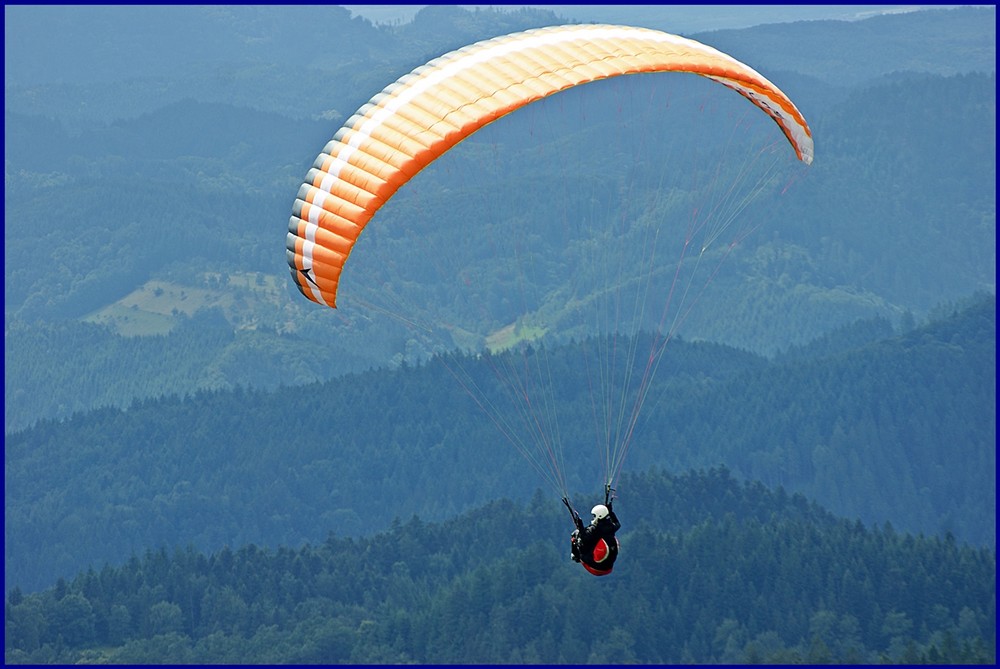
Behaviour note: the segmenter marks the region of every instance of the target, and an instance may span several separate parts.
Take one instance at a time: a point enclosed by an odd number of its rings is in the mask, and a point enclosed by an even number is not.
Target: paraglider
[[[749,66],[705,44],[657,30],[617,25],[566,25],[535,29],[477,42],[434,59],[391,83],[353,114],[324,147],[297,192],[285,240],[290,273],[299,291],[309,300],[336,309],[342,273],[362,231],[382,207],[411,179],[473,133],[521,108],[571,88],[624,75],[685,72],[716,82],[738,93],[775,122],[797,159],[808,166],[813,160],[812,132],[799,110],[781,90]],[[610,401],[634,401],[633,409],[617,408],[594,412],[618,417],[619,427],[603,429],[609,442],[605,464],[605,504],[594,506],[594,523],[586,527],[569,502],[556,438],[538,428],[542,421],[534,417],[529,421],[544,454],[537,459],[553,469],[551,479],[574,518],[573,555],[593,574],[609,573],[618,553],[617,530],[621,526],[612,509],[610,493],[632,438],[649,383],[671,332],[652,338],[645,369],[634,375],[638,385],[627,392],[605,392]],[[512,395],[524,402],[531,384],[511,369]],[[523,439],[511,435],[507,416],[492,415],[493,420],[516,446],[522,448]],[[602,331],[597,345],[620,348]],[[629,348],[630,366],[641,360],[636,350]],[[477,391],[475,382],[459,379],[471,394]],[[495,402],[482,400],[481,408],[497,411]],[[543,349],[535,349],[525,355],[543,359]],[[701,243],[702,253],[715,238]]]
[[[571,537],[571,560],[582,564],[587,571],[596,576],[603,576],[611,573],[619,552],[619,544],[616,534],[622,527],[613,509],[614,490],[609,485],[605,485],[605,502],[594,506],[591,511],[592,517],[591,523],[585,527],[579,514],[573,507],[568,498],[563,497],[562,501],[570,511],[575,527]]]

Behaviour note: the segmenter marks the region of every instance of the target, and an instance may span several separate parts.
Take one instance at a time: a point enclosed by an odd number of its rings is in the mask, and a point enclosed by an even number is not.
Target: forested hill
[[[125,562],[89,570],[34,595],[11,590],[5,601],[5,659],[6,663],[227,664],[448,664],[452,663],[757,664],[994,663],[996,654],[995,550],[960,546],[952,539],[900,534],[887,524],[871,528],[835,517],[800,496],[737,481],[722,467],[678,476],[657,472],[625,477],[617,511],[623,522],[621,554],[612,575],[595,579],[568,558],[569,519],[559,504],[539,496],[527,503],[495,502],[439,525],[414,517],[370,538],[352,539],[335,535],[303,547],[266,549],[250,544],[204,554],[192,548],[140,551]]]
[[[525,499],[540,485],[540,478],[466,394],[444,366],[435,363],[349,375],[330,382],[268,392],[239,389],[144,401],[126,410],[104,409],[7,435],[5,450],[5,584],[33,592],[92,564],[116,563],[132,551],[191,544],[203,551],[246,544],[294,546],[320,540],[329,531],[351,536],[369,534],[410,513],[435,521],[502,497]],[[841,516],[936,536],[947,533],[976,545],[995,546],[995,299],[991,294],[928,325],[895,336],[886,322],[861,323],[821,349],[791,351],[781,363],[715,344],[675,341],[668,349],[627,464],[632,472],[654,467],[676,472],[725,464],[737,476],[807,495]],[[566,421],[564,442],[582,445],[565,470],[573,490],[589,493],[600,463],[584,421]],[[564,369],[559,411],[578,416],[589,412],[581,370]],[[484,384],[493,376],[488,366],[479,365]]]

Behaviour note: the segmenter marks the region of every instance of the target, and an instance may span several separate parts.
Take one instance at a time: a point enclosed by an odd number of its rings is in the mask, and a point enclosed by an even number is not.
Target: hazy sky
[[[490,5],[459,5],[466,8],[481,7],[532,7],[549,9],[569,19],[605,22],[627,22],[630,16],[641,16],[644,25],[682,33],[729,28],[742,28],[758,24],[821,19],[856,20],[884,13],[911,11],[936,7],[952,7],[956,5],[706,5],[660,5],[656,4],[636,5],[576,5],[572,4],[550,5],[523,5],[498,3]],[[427,5],[342,5],[350,10],[375,22],[409,22],[420,8]]]

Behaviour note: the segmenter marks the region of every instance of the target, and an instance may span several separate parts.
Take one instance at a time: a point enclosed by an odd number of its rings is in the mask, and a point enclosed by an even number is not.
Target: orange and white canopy
[[[799,159],[808,164],[813,160],[813,143],[809,126],[790,99],[755,70],[724,53],[693,40],[651,29],[609,25],[570,25],[529,30],[472,44],[433,60],[397,80],[359,109],[335,135],[317,158],[297,194],[286,240],[287,256],[292,275],[302,294],[314,301],[335,308],[340,273],[362,229],[389,198],[424,167],[483,126],[526,105],[573,86],[620,75],[659,72],[683,72],[701,75],[736,90],[776,121]]]

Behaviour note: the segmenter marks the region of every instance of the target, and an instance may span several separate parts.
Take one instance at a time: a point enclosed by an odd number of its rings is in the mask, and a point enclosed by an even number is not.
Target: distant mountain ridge
[[[395,26],[375,25],[339,6],[124,7],[14,6],[5,7],[5,109],[60,118],[110,119],[133,116],[188,97],[209,101],[224,101],[306,118],[335,107],[345,115],[401,74],[446,51],[480,39],[566,21],[565,11],[493,8],[470,11],[454,6],[426,6],[410,22]],[[836,86],[854,85],[897,72],[911,71],[944,75],[995,70],[995,7],[969,6],[876,16],[860,21],[801,21],[686,34],[730,53],[762,71],[804,73]],[[347,87],[336,85],[305,91],[300,83],[315,77],[343,76],[367,60],[367,70],[348,74]],[[119,58],[111,46],[91,47],[94,40],[129,52],[130,58]],[[88,99],[88,105],[66,104],[66,100]],[[679,30],[660,24],[651,26],[671,33]]]
[[[888,75],[907,72],[939,74],[945,76],[974,72],[995,72],[995,33],[982,27],[996,24],[995,6],[967,6],[880,15],[855,22],[823,20],[761,25],[743,29],[706,31],[692,36],[745,60],[755,67],[777,72],[789,70],[818,78],[835,86],[855,86],[873,82]]]

